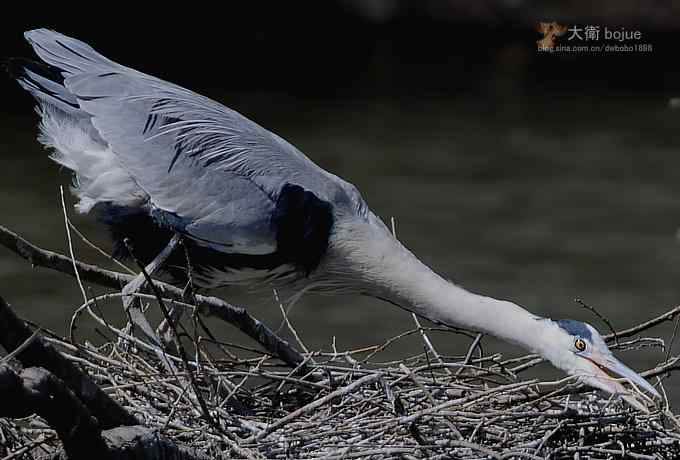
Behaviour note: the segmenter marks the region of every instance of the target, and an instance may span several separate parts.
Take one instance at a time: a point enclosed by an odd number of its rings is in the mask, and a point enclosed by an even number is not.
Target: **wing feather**
[[[365,206],[354,186],[320,168],[288,142],[234,111],[210,99],[183,88],[118,64],[101,55],[85,43],[49,30],[41,29],[25,33],[37,53],[46,63],[61,69],[69,97],[76,100],[80,109],[90,115],[92,124],[111,148],[121,165],[149,198],[154,214],[162,222],[222,251],[261,255],[277,248],[277,236],[272,220],[281,191],[288,183],[301,187],[322,202],[352,206],[364,214]]]

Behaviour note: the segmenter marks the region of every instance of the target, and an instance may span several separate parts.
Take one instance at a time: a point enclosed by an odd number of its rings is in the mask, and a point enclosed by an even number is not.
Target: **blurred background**
[[[388,221],[393,215],[400,240],[439,272],[472,290],[516,302],[543,316],[584,320],[605,331],[607,327],[573,300],[578,297],[599,310],[616,328],[626,328],[680,303],[680,248],[676,235],[680,222],[680,114],[672,109],[670,99],[680,96],[680,7],[672,2],[594,1],[533,1],[340,0],[319,2],[234,2],[215,10],[184,4],[147,12],[109,4],[82,10],[69,9],[7,12],[0,21],[0,56],[32,56],[20,33],[28,28],[47,27],[80,38],[114,60],[195,90],[228,105],[292,142],[321,166],[356,184],[374,211]],[[37,131],[32,99],[8,78],[0,78],[0,188],[1,222],[42,247],[65,253],[67,246],[59,199],[59,186],[70,184],[70,175],[53,164],[35,138]],[[306,296],[291,312],[291,320],[309,348],[329,350],[334,336],[339,350],[377,344],[412,327],[410,315],[378,301],[363,298]],[[0,247],[0,293],[23,315],[63,335],[73,310],[82,302],[74,280],[29,264]],[[539,21],[614,29],[639,30],[652,51],[556,53],[537,52]],[[223,291],[226,299],[248,306],[252,313],[277,329],[282,317],[274,299]],[[71,216],[80,230],[107,250],[111,247],[105,229],[86,216]],[[470,339],[450,334],[432,336],[443,354],[460,355],[466,353]],[[666,355],[657,349],[626,353],[624,359],[637,369],[654,365]],[[395,343],[381,356],[398,359],[423,350],[417,337]],[[520,353],[506,344],[485,337],[484,352]],[[82,260],[101,263],[101,257],[79,243],[75,251]],[[680,376],[666,381],[673,401],[680,404]],[[548,378],[560,375],[544,364],[528,374]],[[668,324],[658,330],[668,341],[674,325]],[[121,307],[111,303],[106,312],[114,319]],[[219,333],[236,340],[234,330],[223,326]]]

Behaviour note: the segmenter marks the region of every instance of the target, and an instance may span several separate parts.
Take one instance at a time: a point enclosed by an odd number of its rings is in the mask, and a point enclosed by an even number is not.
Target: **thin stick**
[[[17,347],[13,350],[7,350],[10,352],[5,356],[0,359],[0,365],[7,363],[14,358],[24,350],[30,346],[39,336],[42,331],[41,329],[36,329],[31,336],[26,339]]]
[[[68,242],[68,246],[72,264],[76,279],[82,295],[84,302],[88,303],[88,298],[79,273],[74,252],[70,231],[70,225],[66,208],[64,195],[63,186],[60,186],[61,203],[62,207],[67,238]]]
[[[471,362],[473,354],[476,348],[480,346],[481,339],[483,338],[484,333],[478,333],[473,341],[470,346],[463,362],[464,366],[456,371],[456,376],[458,376],[465,370],[467,365]],[[481,346],[480,349],[481,351]]]
[[[279,306],[280,310],[282,314],[283,321],[291,332],[298,344],[307,355],[311,354],[308,348],[307,348],[297,332],[290,321],[287,314],[284,306],[279,297],[277,289],[273,289],[273,294],[275,299]]]
[[[680,317],[679,317],[675,319],[672,334],[666,351],[666,355],[665,362],[668,362],[671,356],[672,350],[676,337],[678,330],[678,329],[680,322]]]
[[[73,223],[69,221],[69,226],[84,243],[91,248],[108,259],[109,260],[128,273],[133,275],[137,275],[134,271],[118,260],[110,254],[102,249],[87,238]]]
[[[310,412],[327,403],[337,398],[352,392],[356,389],[362,386],[377,380],[381,377],[380,374],[370,374],[363,377],[349,385],[334,391],[323,397],[315,400],[312,402],[279,419],[270,425],[258,435],[252,436],[243,442],[247,444],[264,438],[270,434],[303,415]]]
[[[587,304],[580,298],[577,298],[574,300],[584,308],[592,312],[602,321],[606,324],[612,334],[616,344],[618,345],[618,337],[616,331],[608,319],[602,315],[593,307]]]
[[[35,440],[29,443],[13,452],[11,452],[6,456],[1,459],[4,460],[12,460],[20,457],[34,449],[38,448],[42,445],[50,442],[57,439],[57,434],[49,434],[43,438]]]
[[[620,338],[627,338],[654,327],[657,325],[667,321],[671,321],[680,314],[680,306],[676,306],[662,314],[652,319],[629,328],[617,332],[616,336]],[[614,334],[609,334],[603,337],[606,340],[610,340],[614,338]]]

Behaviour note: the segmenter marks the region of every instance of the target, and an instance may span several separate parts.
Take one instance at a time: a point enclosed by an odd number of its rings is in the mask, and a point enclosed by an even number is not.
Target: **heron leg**
[[[167,346],[172,346],[174,343],[171,331],[171,326],[178,323],[183,315],[185,308],[177,306],[172,306],[169,312],[169,318],[165,318],[159,325],[156,331],[157,336],[160,337]],[[188,250],[186,244],[182,244],[186,260],[186,264],[187,282],[182,292],[182,300],[186,303],[194,305],[196,304],[194,296],[196,289],[193,284],[193,279],[192,266]]]
[[[144,313],[141,300],[134,294],[143,289],[146,284],[146,278],[143,272],[137,275],[134,279],[124,286],[122,290],[123,298],[123,306],[130,319],[127,330],[131,330],[133,326],[138,328],[150,342],[161,350],[163,349],[163,344],[154,330],[148,321]],[[150,276],[157,272],[179,244],[181,240],[181,236],[176,233],[171,239],[164,249],[144,269],[146,273]],[[130,246],[126,241],[126,244],[132,255],[134,257]],[[163,359],[161,361],[171,364],[168,360]]]
[[[161,339],[166,346],[173,346],[173,341],[171,327],[171,323],[176,324],[183,316],[185,309],[182,307],[176,306],[172,306],[169,312],[169,321],[164,318],[157,328],[156,331],[157,336]],[[186,303],[195,304],[194,299],[195,290],[191,281],[188,281],[182,293],[182,300]]]

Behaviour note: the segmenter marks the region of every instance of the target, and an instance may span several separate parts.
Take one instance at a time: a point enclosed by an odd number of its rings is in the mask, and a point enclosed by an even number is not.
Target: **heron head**
[[[602,390],[611,394],[621,395],[623,399],[636,408],[647,411],[646,406],[636,394],[640,396],[640,390],[644,390],[655,397],[660,398],[659,393],[644,378],[617,359],[609,349],[599,332],[589,324],[574,320],[552,320],[548,339],[541,353],[556,366],[571,375],[578,376],[583,383]],[[634,387],[631,391],[623,383],[627,383]]]

